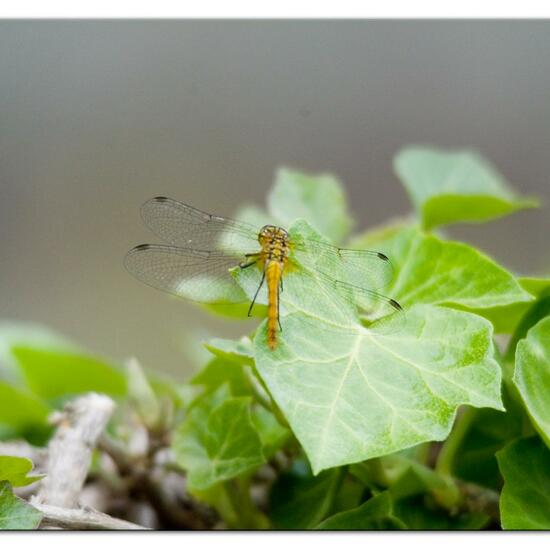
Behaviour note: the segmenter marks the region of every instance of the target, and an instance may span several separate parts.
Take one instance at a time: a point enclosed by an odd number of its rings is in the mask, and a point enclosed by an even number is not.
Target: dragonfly
[[[300,269],[311,274],[318,283],[333,290],[347,303],[366,312],[375,311],[378,317],[402,313],[403,309],[397,301],[377,292],[389,283],[394,275],[390,259],[381,252],[341,248],[320,240],[291,235],[284,228],[269,224],[259,228],[245,222],[207,213],[177,200],[161,196],[148,200],[140,210],[145,224],[166,244],[142,244],[129,251],[125,258],[125,266],[136,278],[153,287],[187,299],[207,304],[242,303],[246,296],[232,274],[234,270],[256,270],[259,283],[248,310],[249,317],[262,287],[267,286],[267,344],[270,350],[276,349],[282,328],[280,320],[280,296],[284,289],[283,283],[286,273]]]

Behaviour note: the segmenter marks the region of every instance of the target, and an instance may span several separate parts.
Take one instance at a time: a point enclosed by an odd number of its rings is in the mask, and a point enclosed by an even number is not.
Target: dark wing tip
[[[385,261],[389,261],[389,257],[384,254],[380,252],[377,252],[378,257],[383,260]]]
[[[129,253],[131,253],[137,251],[147,250],[147,249],[151,248],[152,245],[148,244],[142,244],[133,248]]]
[[[166,202],[170,200],[168,197],[162,196],[157,196],[152,199],[153,201],[162,202]]]
[[[395,300],[394,299],[390,299],[389,301],[392,307],[398,311],[403,311],[403,307]]]

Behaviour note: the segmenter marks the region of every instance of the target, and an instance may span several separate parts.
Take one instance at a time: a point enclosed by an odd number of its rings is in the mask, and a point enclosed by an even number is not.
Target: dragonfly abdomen
[[[284,266],[283,262],[275,260],[268,260],[265,273],[268,289],[268,311],[267,334],[267,343],[269,348],[273,350],[277,345],[277,336],[279,325],[279,288]]]

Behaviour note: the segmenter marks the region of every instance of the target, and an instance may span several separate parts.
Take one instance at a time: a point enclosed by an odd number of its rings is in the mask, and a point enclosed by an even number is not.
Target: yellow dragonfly
[[[375,310],[377,318],[403,311],[398,302],[377,292],[391,281],[393,272],[390,260],[381,252],[340,248],[319,240],[292,236],[283,228],[268,224],[259,229],[244,222],[210,214],[178,201],[165,197],[156,197],[146,202],[141,209],[142,217],[148,227],[162,240],[169,244],[145,244],[134,247],[125,257],[125,267],[137,278],[148,285],[191,300],[209,304],[243,302],[243,291],[230,273],[235,269],[256,270],[259,283],[248,311],[249,317],[263,284],[267,283],[267,343],[270,349],[276,349],[281,328],[279,315],[280,299],[285,273],[295,268],[308,270],[315,274],[315,279],[334,290],[353,307],[366,311]]]

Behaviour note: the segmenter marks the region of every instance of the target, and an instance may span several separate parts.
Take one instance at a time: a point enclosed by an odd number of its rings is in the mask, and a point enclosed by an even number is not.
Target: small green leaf
[[[252,421],[262,442],[264,457],[269,458],[287,442],[291,435],[291,432],[280,424],[272,413],[261,406],[255,406],[252,410]]]
[[[47,417],[51,410],[43,401],[27,391],[18,389],[4,382],[0,382],[0,425],[4,425],[12,429],[12,437],[26,435],[29,431],[37,429],[43,431],[48,430],[47,425]]]
[[[548,291],[550,291],[550,278],[534,277],[519,277],[518,280],[522,287],[531,294],[538,297],[544,295]]]
[[[30,530],[35,529],[39,526],[42,516],[40,512],[33,507],[14,495],[10,484],[6,481],[0,481],[0,530]]]
[[[140,365],[136,359],[131,359],[128,363],[126,367],[128,394],[129,399],[132,401],[139,415],[146,426],[151,427],[156,426],[160,419],[161,412],[160,405],[154,391]]]
[[[489,258],[474,248],[462,243],[443,240],[431,235],[426,234],[414,227],[408,227],[389,234],[389,238],[381,240],[379,232],[373,235],[368,233],[354,243],[361,248],[373,249],[385,253],[391,260],[394,266],[395,274],[392,284],[384,289],[384,293],[399,301],[405,307],[418,303],[452,305],[471,310],[483,315],[485,309],[512,304],[533,302],[533,297],[521,287],[515,277]]]
[[[331,175],[320,175],[314,176],[292,171],[287,169],[280,169],[277,174],[274,186],[268,197],[268,206],[270,214],[276,218],[284,227],[288,227],[297,219],[302,218],[306,220],[320,233],[334,242],[340,242],[346,237],[351,227],[351,218],[347,210],[347,203],[345,194],[339,181]]]
[[[7,481],[14,487],[19,487],[28,485],[42,479],[43,475],[33,476],[28,476],[28,473],[33,469],[33,464],[31,460],[27,458],[14,456],[4,456],[0,455],[0,481]]]
[[[65,338],[48,328],[38,324],[8,321],[0,321],[0,378],[18,385],[24,386],[22,378],[16,360],[13,356],[12,349],[17,346],[22,346],[35,348],[60,350],[69,351],[75,351],[77,348]]]
[[[515,280],[517,280],[523,290],[535,297],[535,301],[528,301],[514,302],[504,305],[500,305],[489,308],[482,308],[478,313],[492,322],[496,334],[512,334],[520,329],[524,329],[527,324],[521,320],[529,313],[540,312],[541,317],[549,313],[543,313],[550,310],[544,310],[548,301],[544,300],[544,296],[550,289],[550,279],[519,277]],[[521,335],[523,338],[528,329],[534,323],[530,323]],[[507,349],[512,349],[512,359],[515,349],[515,343]],[[529,315],[530,318],[535,315]]]
[[[272,486],[270,497],[270,517],[275,527],[283,529],[309,529],[315,527],[330,512],[342,474],[339,469],[328,470],[314,477],[306,463],[298,460],[289,471],[280,475]]]
[[[215,357],[208,362],[200,371],[193,376],[190,382],[193,385],[198,385],[203,386],[206,392],[214,391],[227,383],[230,387],[232,396],[246,396],[252,393],[251,383],[245,372],[243,365],[232,360],[221,358],[224,354],[220,351],[220,357]],[[227,358],[230,354],[225,354]]]
[[[506,351],[505,358],[508,362],[513,362],[518,342],[526,337],[529,330],[543,318],[550,316],[550,286],[539,294],[534,302],[529,305],[524,312],[516,326],[508,343]]]
[[[501,523],[504,529],[513,530],[533,529],[546,530],[550,529],[550,452],[538,437],[531,437],[513,442],[497,453],[498,463],[505,481],[500,500]]]
[[[126,392],[126,380],[123,372],[96,358],[70,353],[62,352],[46,349],[37,349],[17,346],[12,350],[26,379],[29,388],[37,395],[47,400],[58,404],[63,400],[73,395],[90,391],[94,391],[114,396],[123,396]]]
[[[330,517],[317,526],[317,529],[326,530],[374,530],[405,529],[406,525],[394,514],[392,498],[388,492],[383,492],[378,495],[373,497],[360,506],[354,509],[336,514]]]
[[[537,430],[549,447],[550,444],[550,317],[546,317],[537,323],[528,333],[526,338],[519,341],[516,350],[516,365],[513,380],[518,389],[530,417]]]
[[[516,196],[502,176],[484,159],[473,151],[445,151],[422,147],[411,147],[401,151],[394,160],[394,167],[396,172],[407,191],[422,221],[423,227],[427,229],[446,224],[461,222],[483,222],[507,215],[521,209],[537,207],[538,203],[534,198],[520,198]]]
[[[206,395],[191,408],[185,421],[175,432],[173,447],[178,464],[188,472],[189,489],[206,489],[222,481],[236,477],[252,470],[265,462],[260,438],[252,422],[250,413],[251,399],[247,397],[230,398],[228,387],[222,386],[216,392]]]
[[[220,358],[247,365],[254,365],[252,342],[248,337],[244,337],[237,341],[218,338],[212,339],[204,345],[212,353]]]
[[[507,411],[499,411],[488,409],[478,409],[474,411],[468,411],[472,416],[471,422],[456,450],[451,466],[451,472],[457,478],[499,491],[502,486],[502,480],[495,455],[505,444],[521,435],[523,426],[523,415],[519,405],[510,399],[506,385],[503,385],[503,401]]]

